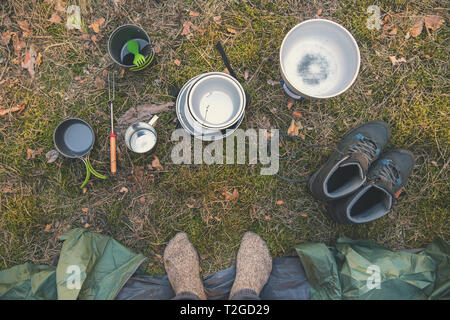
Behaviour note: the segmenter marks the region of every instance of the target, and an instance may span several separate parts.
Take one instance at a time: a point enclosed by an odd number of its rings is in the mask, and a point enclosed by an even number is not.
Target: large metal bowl
[[[340,25],[332,21],[321,19],[312,19],[298,24],[288,32],[283,41],[280,50],[280,69],[286,93],[292,97],[329,98],[339,95],[348,89],[354,82],[358,74],[360,66],[360,54],[358,46],[350,32]]]
[[[232,125],[239,120],[243,113],[245,108],[245,94],[243,89],[239,82],[230,76],[224,73],[211,73],[200,77],[191,87],[188,93],[187,102],[189,110],[193,118],[202,126],[209,128],[218,130],[225,129]]]

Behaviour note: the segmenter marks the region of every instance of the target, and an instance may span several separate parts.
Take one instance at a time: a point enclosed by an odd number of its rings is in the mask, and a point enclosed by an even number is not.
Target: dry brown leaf
[[[290,110],[294,104],[295,100],[294,102],[294,99],[289,99],[288,104],[287,102],[287,106],[288,110]]]
[[[383,38],[387,35],[396,35],[398,30],[393,24],[387,23],[383,25],[382,32],[382,38]]]
[[[23,103],[20,105],[18,105],[14,107],[6,109],[1,109],[0,107],[0,117],[4,117],[3,116],[10,113],[19,111],[19,115],[21,113],[24,108],[25,110],[25,104]]]
[[[7,28],[11,27],[12,25],[12,23],[9,17],[10,16],[5,16],[4,20],[3,21],[3,25]]]
[[[15,53],[15,54],[18,58],[20,55],[21,50],[26,47],[26,44],[24,40],[20,38],[19,37],[17,33],[13,33],[12,39],[13,41],[13,45]]]
[[[388,32],[389,35],[396,35],[398,30],[395,26],[393,29]]]
[[[154,48],[153,49],[155,54],[157,54],[161,52],[162,50],[160,44],[156,44]]]
[[[40,148],[37,150],[27,149],[27,158],[28,160],[33,159],[35,159],[36,155],[38,155],[42,153],[44,149],[45,148]]]
[[[200,199],[196,199],[192,197],[188,199],[187,198],[186,203],[187,207],[191,209],[197,209],[202,207],[202,205]]]
[[[59,11],[60,12],[64,13],[66,12],[66,8],[63,5],[62,1],[58,0],[57,1],[55,6],[55,10]]]
[[[299,134],[299,130],[303,128],[303,127],[299,121],[295,121],[293,118],[287,132],[288,135],[298,136]]]
[[[276,202],[277,205],[281,205],[285,203],[283,202],[285,201],[279,200]]]
[[[61,23],[62,21],[62,20],[59,15],[55,12],[54,12],[48,20],[49,22],[56,23]]]
[[[90,210],[86,207],[83,207],[81,210],[82,212],[86,213]]]
[[[216,24],[220,24],[222,23],[222,19],[220,15],[216,16],[215,17],[214,15],[213,20]]]
[[[185,21],[183,25],[183,29],[181,33],[181,35],[185,35],[189,40],[192,36],[191,26],[192,27],[193,27],[193,23],[189,21]]]
[[[429,15],[431,16],[426,16],[424,19],[424,23],[426,28],[433,31],[439,29],[443,23],[444,21],[444,20],[441,16],[437,15]]]
[[[48,224],[47,224],[44,230],[44,232],[49,232],[52,226],[52,223]]]
[[[150,104],[146,104],[140,105],[136,107],[132,107],[124,113],[123,117],[120,117],[118,121],[120,126],[129,126],[127,125],[140,121],[144,121],[142,120],[150,115],[156,114],[162,112],[169,111],[171,107],[176,104],[172,101],[170,102],[164,103]]]
[[[100,31],[100,27],[105,21],[105,19],[104,18],[100,18],[98,19],[91,24],[90,23],[89,28],[92,28],[95,33],[99,33]]]
[[[189,14],[190,16],[194,16],[195,17],[200,15],[200,13],[196,11],[189,11]]]
[[[22,67],[28,70],[28,71],[32,78],[34,78],[35,73],[34,69],[36,62],[37,54],[33,48],[33,46],[31,46],[29,50],[26,52],[24,61],[22,63]]]
[[[303,211],[300,215],[303,217],[307,217],[307,214],[304,212]]]
[[[232,28],[228,27],[227,26],[227,30],[229,33],[236,34],[237,34],[237,31]]]
[[[244,80],[247,80],[249,76],[249,70],[248,69],[244,71]]]
[[[27,38],[27,37],[31,36],[32,32],[30,29],[30,24],[26,21],[17,21],[17,22],[22,30],[23,30],[23,38]]]
[[[407,62],[405,58],[404,57],[398,58],[397,58],[394,56],[389,56],[390,62],[391,60],[392,65],[394,65],[394,66],[399,64],[403,62]]]
[[[173,61],[175,65],[180,66],[181,65],[181,61],[178,59],[176,59]]]
[[[159,171],[160,170],[164,170],[163,166],[160,163],[159,158],[155,155],[151,165],[152,165],[152,167]]]
[[[1,39],[0,43],[6,46],[8,45],[14,32],[9,31],[11,30],[7,30],[1,33]]]
[[[106,87],[106,83],[102,78],[98,77],[96,77],[94,84],[96,88],[100,90],[105,88]]]
[[[228,191],[224,190],[222,191],[222,195],[224,196],[226,201],[234,200],[235,199],[239,197],[239,193],[237,189],[235,188],[233,191],[233,193],[229,193]]]
[[[294,111],[293,110],[292,116],[299,118],[303,118],[303,116],[300,112]]]
[[[38,53],[38,57],[37,55],[35,66],[36,65],[38,68],[42,62],[42,57],[41,53]]]
[[[416,37],[417,37],[422,33],[424,22],[423,18],[420,19],[420,20],[416,22],[410,30],[410,32],[411,36]]]

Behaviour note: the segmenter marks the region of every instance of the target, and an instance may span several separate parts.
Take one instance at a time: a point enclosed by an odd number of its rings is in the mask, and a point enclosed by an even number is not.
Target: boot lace
[[[357,143],[350,147],[349,152],[350,154],[354,153],[358,153],[362,155],[367,161],[369,165],[373,159],[378,155],[379,151],[379,150],[374,142],[360,134],[357,134],[356,138],[359,140]]]
[[[401,184],[401,180],[399,171],[391,159],[382,159],[381,162],[383,165],[381,169],[379,170],[378,174],[379,178],[383,180],[390,185],[390,187],[394,190],[397,186]]]

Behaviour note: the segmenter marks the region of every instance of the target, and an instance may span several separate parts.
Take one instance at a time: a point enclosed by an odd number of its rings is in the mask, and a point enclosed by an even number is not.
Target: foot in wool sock
[[[267,246],[264,240],[256,234],[252,232],[246,232],[243,236],[239,250],[237,254],[236,271],[236,277],[230,293],[230,299],[237,292],[244,289],[249,289],[255,291],[258,296],[268,280],[272,269],[272,259]]]
[[[168,277],[170,283],[175,293],[189,292],[193,293],[203,300],[206,300],[206,297],[202,281],[200,277],[200,269],[198,256],[197,252],[189,240],[186,233],[178,233],[168,244],[164,252],[164,264]]]

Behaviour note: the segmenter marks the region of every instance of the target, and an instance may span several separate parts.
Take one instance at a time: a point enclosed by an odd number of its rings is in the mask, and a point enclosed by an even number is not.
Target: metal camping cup
[[[82,160],[86,167],[86,176],[84,181],[80,188],[83,188],[87,183],[90,177],[91,173],[95,176],[101,179],[107,179],[107,177],[95,171],[92,166],[89,160],[89,153],[93,146],[94,145],[95,137],[94,133],[90,125],[84,120],[76,118],[70,118],[62,121],[54,130],[53,139],[55,147],[63,156],[70,158],[78,158]]]
[[[155,114],[149,122],[138,122],[128,127],[125,133],[125,142],[128,148],[132,151],[138,153],[144,153],[148,152],[154,148],[156,144],[157,140],[157,135],[156,131],[153,126],[158,118]]]
[[[122,67],[127,68],[132,71],[139,71],[149,66],[153,60],[154,56],[154,53],[150,43],[150,39],[147,33],[141,28],[135,25],[129,24],[128,24],[117,27],[112,33],[109,38],[108,45],[108,52],[113,61]],[[126,45],[130,40],[134,40],[138,42],[139,47],[139,51],[145,58],[145,63],[144,63],[138,67],[133,64],[133,59],[134,55],[127,50]]]
[[[304,97],[324,99],[336,96],[347,90],[354,82],[358,74],[360,66],[360,54],[358,46],[355,40],[348,30],[333,21],[322,19],[311,19],[298,24],[287,33],[280,48],[280,70],[283,82],[283,88],[290,97],[298,100]]]
[[[231,126],[240,119],[244,112],[246,101],[244,90],[238,81],[232,77],[224,73],[219,73],[208,73],[200,77],[193,83],[188,92],[187,99],[187,104],[191,115],[201,126],[218,130],[225,129]]]

